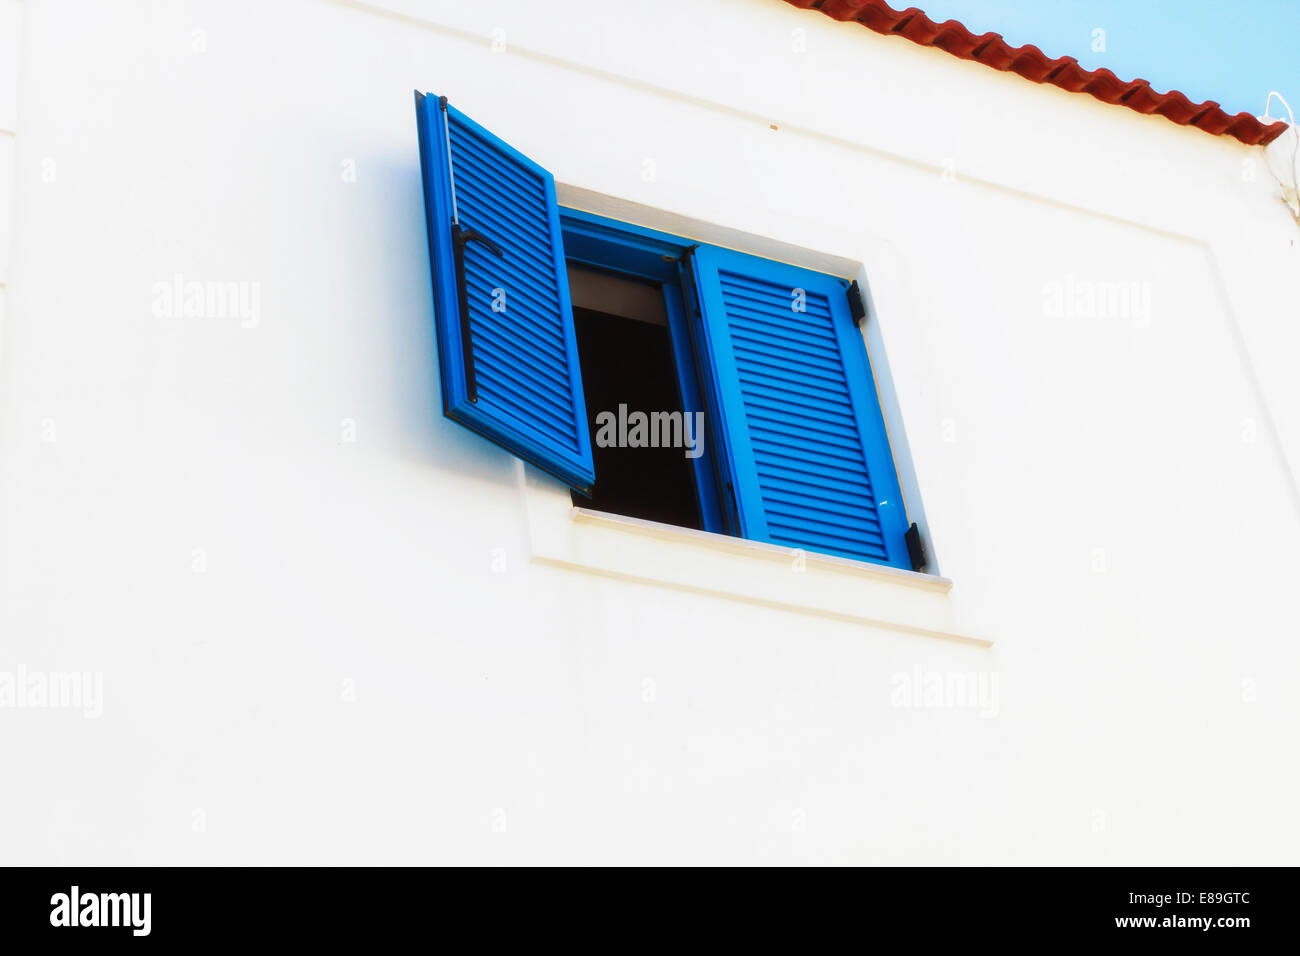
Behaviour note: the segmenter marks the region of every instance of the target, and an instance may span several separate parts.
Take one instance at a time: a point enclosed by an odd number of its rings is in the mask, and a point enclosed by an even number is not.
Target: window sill
[[[567,489],[534,468],[520,464],[520,476],[529,533],[531,561],[623,580],[634,581],[858,624],[874,628],[989,647],[993,641],[959,632],[953,624],[954,611],[948,595],[953,583],[946,578],[775,545],[574,507]]]

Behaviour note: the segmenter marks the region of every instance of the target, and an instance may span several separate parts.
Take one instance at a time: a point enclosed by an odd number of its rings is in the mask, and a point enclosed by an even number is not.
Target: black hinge
[[[846,291],[846,295],[852,317],[856,325],[861,325],[861,321],[866,315],[866,311],[860,286],[855,279]]]
[[[928,557],[920,533],[918,526],[914,521],[904,536],[911,564],[913,570],[918,572],[925,571],[928,566]]]

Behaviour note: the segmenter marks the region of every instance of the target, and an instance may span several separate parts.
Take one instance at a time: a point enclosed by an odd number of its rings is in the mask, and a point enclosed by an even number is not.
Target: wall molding
[[[984,648],[992,647],[993,640],[958,629],[949,595],[954,583],[949,579],[765,543],[573,507],[568,488],[520,460],[518,480],[527,526],[530,561],[607,578],[659,587],[854,624],[873,629],[961,643]]]

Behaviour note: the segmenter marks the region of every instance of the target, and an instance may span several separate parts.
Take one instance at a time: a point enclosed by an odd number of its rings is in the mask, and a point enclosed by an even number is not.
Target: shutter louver
[[[589,491],[595,479],[553,176],[442,100],[415,93],[432,272],[440,370],[445,414],[582,491]]]
[[[900,567],[910,567],[904,538],[908,524],[861,334],[850,313],[844,283],[833,277],[715,247],[699,247],[694,255],[702,325],[712,358],[711,372],[725,422],[722,429],[744,537]]]

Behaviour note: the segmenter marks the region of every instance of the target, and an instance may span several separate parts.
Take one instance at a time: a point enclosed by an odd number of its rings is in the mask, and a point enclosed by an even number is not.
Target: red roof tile
[[[962,59],[974,60],[1004,72],[1013,72],[1037,83],[1048,83],[1070,92],[1084,92],[1106,103],[1122,105],[1144,114],[1157,113],[1181,125],[1191,125],[1215,135],[1228,134],[1249,145],[1266,145],[1283,132],[1288,124],[1280,121],[1267,126],[1245,111],[1230,117],[1213,100],[1195,104],[1177,90],[1159,94],[1146,80],[1123,81],[1107,69],[1086,70],[1071,56],[1050,59],[1033,45],[1010,47],[999,34],[991,32],[976,37],[955,19],[938,24],[916,7],[896,12],[882,0],[785,0],[796,7],[817,9],[836,20],[857,22],[882,35],[900,35],[920,45],[936,47]]]

